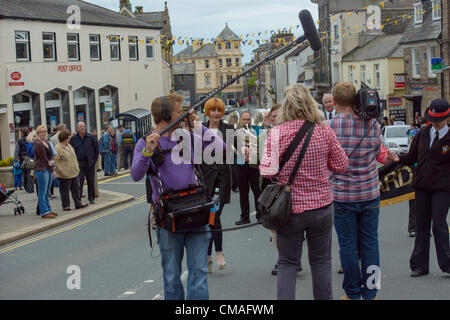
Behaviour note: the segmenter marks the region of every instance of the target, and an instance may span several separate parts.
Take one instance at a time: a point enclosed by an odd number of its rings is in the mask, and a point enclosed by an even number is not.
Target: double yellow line
[[[61,233],[75,228],[86,224],[90,222],[94,221],[112,214],[126,209],[140,204],[146,202],[146,196],[144,195],[138,198],[130,203],[127,204],[98,215],[92,217],[79,222],[57,230],[49,232],[45,234],[19,243],[8,247],[4,249],[0,249],[0,254],[3,253],[9,252],[13,250],[24,246],[38,241]]]

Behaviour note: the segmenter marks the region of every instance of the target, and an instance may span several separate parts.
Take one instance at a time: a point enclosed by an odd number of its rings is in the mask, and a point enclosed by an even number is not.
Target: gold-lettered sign
[[[379,176],[380,194],[381,198],[380,205],[382,207],[388,206],[410,200],[415,199],[415,194],[412,188],[412,183],[414,172],[414,166],[409,166],[398,163],[392,163],[378,169],[379,171]]]

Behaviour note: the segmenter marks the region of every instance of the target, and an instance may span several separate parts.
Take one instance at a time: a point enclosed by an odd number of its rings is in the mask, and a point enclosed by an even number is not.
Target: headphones
[[[163,111],[163,115],[162,117],[164,121],[169,122],[171,119],[171,114],[169,112],[167,104],[166,96],[162,96]]]

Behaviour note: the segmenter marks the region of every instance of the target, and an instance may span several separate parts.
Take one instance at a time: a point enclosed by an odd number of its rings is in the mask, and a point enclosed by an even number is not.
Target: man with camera
[[[336,173],[332,175],[330,180],[334,196],[334,223],[339,242],[341,262],[344,274],[343,287],[346,295],[340,299],[375,299],[377,293],[379,274],[378,221],[380,202],[379,178],[376,163],[376,158],[381,149],[380,128],[375,119],[363,119],[355,113],[356,90],[352,83],[339,83],[333,91],[337,114],[329,123],[349,158],[349,165],[347,171],[342,174]],[[361,269],[358,262],[357,240],[359,236],[361,244]],[[375,273],[375,285],[371,282]]]
[[[194,151],[191,147],[191,133],[187,130],[183,130],[181,121],[160,137],[159,133],[183,115],[181,103],[183,98],[177,94],[171,94],[164,97],[156,98],[152,103],[151,110],[156,126],[155,130],[149,135],[139,139],[135,147],[133,161],[130,172],[133,180],[138,181],[145,177],[150,180],[152,192],[151,201],[155,211],[156,227],[161,255],[164,283],[164,294],[166,300],[204,300],[209,299],[207,279],[208,272],[207,251],[211,236],[209,227],[207,222],[197,228],[178,230],[174,231],[177,223],[173,223],[172,228],[167,228],[170,222],[166,219],[158,222],[159,212],[158,205],[167,193],[175,194],[190,187],[199,185],[194,166]],[[211,141],[202,142],[202,136],[208,129],[202,125],[202,133],[194,134],[194,144],[200,144],[203,150],[212,142],[224,151],[226,147],[222,139],[213,134]],[[178,140],[174,138],[175,134],[189,141],[188,148],[181,149],[182,153],[190,152],[191,156],[190,160],[179,163]],[[185,297],[181,276],[183,255],[186,248],[187,267],[189,274],[187,281],[187,293]],[[193,128],[198,119],[192,109],[188,118],[185,122],[187,128]],[[159,193],[162,188],[163,194]]]

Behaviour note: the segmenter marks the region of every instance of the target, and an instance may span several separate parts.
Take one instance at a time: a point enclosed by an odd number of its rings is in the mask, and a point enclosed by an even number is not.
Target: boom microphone
[[[315,51],[321,50],[322,46],[318,32],[312,17],[308,10],[302,10],[299,14],[299,18],[303,28],[304,34],[285,46],[280,48],[274,52],[273,52],[244,71],[220,86],[210,92],[204,97],[189,108],[196,110],[203,106],[206,101],[212,97],[213,97],[245,75],[285,53],[308,39],[311,48]],[[170,130],[189,115],[189,109],[182,115],[159,132],[160,137],[161,136]]]
[[[314,51],[319,51],[322,47],[322,45],[314,22],[310,12],[307,9],[303,10],[299,13],[299,17],[302,27],[304,31],[304,34],[309,42],[310,46]]]

